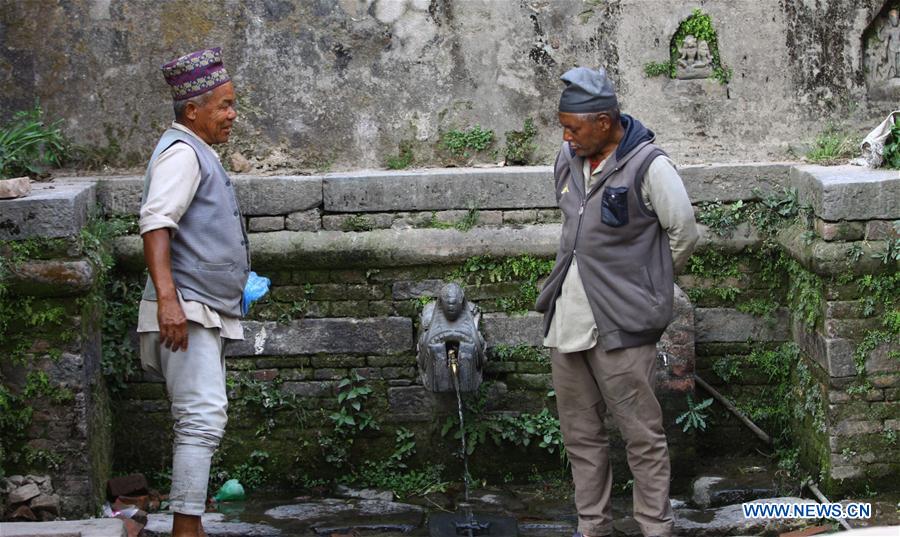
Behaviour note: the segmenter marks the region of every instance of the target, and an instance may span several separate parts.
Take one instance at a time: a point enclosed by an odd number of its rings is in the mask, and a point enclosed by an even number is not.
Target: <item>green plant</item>
[[[746,213],[744,203],[740,200],[731,204],[724,204],[718,200],[714,202],[704,202],[700,204],[700,210],[698,214],[697,220],[701,223],[708,226],[713,232],[722,237],[731,237],[738,224],[746,220]]]
[[[358,232],[371,231],[374,227],[375,224],[371,218],[365,215],[359,214],[348,217],[344,223],[343,227],[345,231],[353,231]]]
[[[670,77],[672,72],[675,70],[675,64],[669,60],[664,62],[649,62],[644,65],[644,75],[649,78],[660,76]]]
[[[249,456],[247,461],[238,465],[232,469],[222,481],[223,482],[229,479],[237,479],[244,487],[250,491],[259,488],[267,482],[270,477],[264,466],[268,461],[270,457],[268,452],[260,450],[254,450]]]
[[[421,496],[434,492],[443,492],[447,490],[448,483],[442,479],[443,465],[429,465],[421,469],[413,469],[408,466],[408,461],[415,452],[416,443],[414,433],[404,428],[399,428],[395,434],[395,449],[387,459],[380,461],[366,460],[361,467],[349,476],[348,482],[361,486],[372,487],[391,490],[398,498],[404,498],[412,496]]]
[[[470,206],[465,215],[458,221],[454,223],[446,222],[439,220],[436,212],[432,212],[431,218],[425,226],[429,228],[442,229],[456,229],[463,232],[467,232],[477,225],[479,210],[473,206]]]
[[[884,148],[883,157],[884,158],[883,165],[885,167],[895,169],[900,169],[900,122],[897,122],[892,126],[889,138]]]
[[[818,134],[813,143],[812,147],[806,156],[807,160],[814,163],[830,163],[853,156],[856,150],[857,142],[854,137],[846,133],[839,131],[834,125],[829,125],[822,132]]]
[[[548,349],[541,347],[533,347],[526,344],[521,344],[513,346],[504,344],[495,345],[491,350],[491,356],[498,361],[518,361],[535,362],[545,366],[549,366],[550,361]]]
[[[707,427],[707,421],[708,417],[703,411],[713,403],[713,398],[708,398],[699,403],[695,404],[692,395],[688,393],[687,400],[688,410],[678,416],[675,421],[676,425],[684,423],[683,428],[684,433],[693,430],[705,431]]]
[[[33,109],[17,112],[10,123],[0,129],[0,178],[13,177],[24,175],[39,176],[45,174],[48,168],[61,166],[68,156],[68,145],[59,128],[61,120],[49,124],[45,123],[42,107],[36,103]]]
[[[411,143],[407,142],[401,142],[399,146],[399,151],[397,156],[392,156],[387,158],[386,163],[388,169],[397,170],[408,168],[412,164],[414,157]]]
[[[534,304],[538,294],[537,285],[538,279],[548,276],[554,265],[554,260],[542,260],[527,255],[516,257],[500,259],[482,256],[477,256],[467,259],[463,266],[448,275],[449,280],[471,285],[480,286],[486,281],[492,283],[509,282],[516,281],[520,282],[519,292],[514,296],[497,299],[497,305],[505,312],[512,314],[525,314]]]
[[[484,129],[476,125],[464,131],[454,130],[447,131],[442,137],[441,142],[444,148],[454,157],[463,157],[467,158],[471,156],[470,151],[478,152],[486,149],[492,145],[494,141],[494,131]]]
[[[506,152],[505,163],[508,165],[523,165],[528,164],[530,155],[536,147],[533,141],[537,131],[531,118],[525,120],[522,131],[508,131],[505,133],[506,139]]]

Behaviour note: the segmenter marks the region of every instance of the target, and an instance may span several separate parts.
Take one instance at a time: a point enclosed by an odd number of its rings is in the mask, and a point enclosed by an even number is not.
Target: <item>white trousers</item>
[[[227,400],[225,378],[224,345],[218,328],[205,328],[199,324],[188,321],[188,349],[173,352],[161,345],[158,332],[140,333],[141,360],[143,368],[160,374],[165,380],[174,422],[174,436],[172,482],[170,494],[170,507],[173,512],[191,515],[200,515],[205,511],[211,459],[223,436],[227,420]]]

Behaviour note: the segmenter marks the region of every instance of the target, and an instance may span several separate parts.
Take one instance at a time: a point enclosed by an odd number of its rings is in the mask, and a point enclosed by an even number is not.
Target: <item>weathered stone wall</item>
[[[684,0],[616,0],[586,4],[580,0],[555,1],[429,0],[195,0],[178,4],[116,0],[79,0],[71,2],[7,2],[0,9],[0,118],[32,105],[37,96],[53,118],[64,118],[64,132],[89,149],[87,157],[111,158],[120,165],[142,166],[171,115],[167,90],[157,68],[166,60],[199,47],[221,45],[240,94],[240,119],[226,153],[239,151],[261,170],[380,167],[404,145],[411,147],[417,164],[460,163],[438,146],[443,132],[478,125],[496,131],[496,147],[472,158],[486,163],[504,159],[503,132],[522,129],[525,120],[532,117],[539,132],[533,162],[550,162],[560,137],[555,112],[561,86],[557,76],[573,65],[606,65],[618,84],[624,109],[645,121],[676,159],[682,162],[721,162],[781,158],[807,141],[828,123],[853,119],[852,129],[877,124],[895,101],[868,97],[862,44],[871,38],[871,21],[884,16],[882,0],[703,2],[701,8],[712,17],[723,62],[734,70],[727,87],[712,80],[675,80],[644,77],[644,65],[668,60],[671,37],[698,4]]]
[[[9,475],[39,472],[50,474],[55,492],[61,496],[61,515],[68,517],[95,516],[105,493],[105,482],[112,468],[112,423],[106,386],[101,372],[101,337],[102,291],[97,289],[98,274],[81,232],[86,214],[94,204],[95,188],[90,184],[38,185],[28,199],[0,201],[0,214],[5,224],[0,232],[0,286],[6,287],[0,294],[0,387],[3,403],[4,450],[0,450],[0,467]]]
[[[531,309],[533,266],[511,276],[500,264],[526,256],[544,261],[554,256],[560,227],[549,191],[548,167],[336,174],[300,177],[234,177],[250,233],[255,270],[272,278],[273,290],[246,322],[247,340],[228,349],[231,421],[216,469],[232,472],[247,463],[254,449],[270,453],[266,468],[281,481],[306,484],[341,471],[328,461],[330,413],[339,410],[340,381],[359,375],[373,391],[365,406],[382,428],[359,433],[348,456],[353,460],[377,459],[392,451],[394,432],[404,426],[416,434],[418,464],[442,462],[457,470],[455,439],[441,430],[455,409],[453,399],[427,393],[416,376],[414,343],[419,309],[449,278],[460,278],[485,314],[483,329],[491,352],[481,416],[534,416],[552,405],[547,364],[540,354],[539,314],[510,312]],[[792,436],[803,449],[797,454],[808,470],[820,471],[831,491],[872,482],[889,489],[896,480],[897,368],[891,341],[854,360],[854,352],[880,320],[859,308],[866,300],[860,277],[896,274],[896,262],[879,258],[896,239],[897,175],[856,169],[746,164],[685,167],[681,170],[704,232],[690,269],[677,280],[693,303],[684,301],[661,349],[671,353],[660,379],[676,477],[692,477],[697,456],[740,452],[762,446],[732,417],[716,410],[711,434],[682,434],[674,418],[687,408],[683,393],[692,389],[694,371],[752,413],[760,398],[779,392],[786,402],[775,410],[788,413],[769,434]],[[165,471],[172,425],[161,382],[138,375],[117,395],[114,407],[115,463],[118,470]],[[784,187],[797,189],[794,211],[809,203],[810,227],[800,222],[773,235],[751,213],[723,231],[721,215]],[[521,478],[536,468],[555,467],[559,462],[545,450],[488,441],[476,453],[474,470],[484,476]],[[63,190],[96,183],[97,199],[107,216],[135,215],[141,188],[138,176],[96,179],[84,176],[54,185]],[[139,283],[143,266],[139,237],[125,235],[114,242],[121,278]],[[787,363],[759,363],[759,352],[787,348]],[[4,229],[26,229],[28,212],[11,212]],[[726,358],[742,373],[726,379],[717,363]],[[766,367],[775,364],[791,376],[775,380]]]

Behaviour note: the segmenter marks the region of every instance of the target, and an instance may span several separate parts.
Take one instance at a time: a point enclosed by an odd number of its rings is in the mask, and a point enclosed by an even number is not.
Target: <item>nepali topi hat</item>
[[[167,84],[171,87],[172,96],[174,101],[185,100],[205,93],[231,80],[222,63],[220,46],[194,52],[180,57],[163,65],[161,69]]]
[[[566,72],[559,78],[567,85],[561,95],[559,106],[559,112],[577,113],[592,113],[610,110],[619,107],[613,83],[609,78],[605,69],[594,70],[586,67],[577,67]]]

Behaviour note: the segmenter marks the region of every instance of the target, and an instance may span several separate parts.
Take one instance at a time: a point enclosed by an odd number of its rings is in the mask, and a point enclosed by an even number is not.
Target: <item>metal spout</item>
[[[448,351],[449,364],[451,371],[454,376],[458,378],[458,369],[459,363],[457,353],[457,349],[451,347]]]

